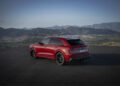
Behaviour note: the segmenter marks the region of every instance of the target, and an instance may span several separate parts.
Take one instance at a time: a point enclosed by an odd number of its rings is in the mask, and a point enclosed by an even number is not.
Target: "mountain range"
[[[107,29],[120,32],[120,22],[112,22],[108,23],[105,23],[97,24],[82,26],[85,27],[98,29]]]
[[[82,27],[76,26],[68,26],[70,25],[64,26],[56,26],[43,28],[39,28],[25,29],[9,28],[5,29],[5,28],[0,27],[0,41],[7,41],[15,39],[18,41],[25,40],[29,40],[27,39],[31,40],[35,38],[37,39],[37,38],[39,39],[46,36],[61,35],[86,35],[90,34],[91,36],[91,34],[102,35],[120,35],[120,22],[116,22],[112,23],[106,23],[98,24],[83,26]]]

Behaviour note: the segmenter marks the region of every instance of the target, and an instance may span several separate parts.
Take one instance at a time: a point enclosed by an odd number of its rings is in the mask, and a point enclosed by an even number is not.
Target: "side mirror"
[[[42,42],[38,42],[38,44],[43,45],[43,43]]]

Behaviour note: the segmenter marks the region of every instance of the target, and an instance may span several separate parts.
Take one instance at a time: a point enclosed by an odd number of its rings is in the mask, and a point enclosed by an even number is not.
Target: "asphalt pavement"
[[[40,58],[38,59],[34,59],[30,57],[27,47],[20,47],[16,48],[12,48],[0,49],[0,86],[120,86],[120,54],[119,52],[120,48],[114,47],[90,47],[90,51],[91,57],[88,59],[81,61],[74,61],[64,66],[60,66],[56,65],[55,61],[54,61],[47,59]]]

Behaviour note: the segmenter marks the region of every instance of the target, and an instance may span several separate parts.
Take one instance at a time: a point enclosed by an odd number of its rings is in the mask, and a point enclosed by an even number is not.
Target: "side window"
[[[58,39],[50,39],[49,44],[58,45],[63,45],[62,41]]]
[[[42,43],[44,44],[48,44],[50,39],[46,39],[42,40]]]

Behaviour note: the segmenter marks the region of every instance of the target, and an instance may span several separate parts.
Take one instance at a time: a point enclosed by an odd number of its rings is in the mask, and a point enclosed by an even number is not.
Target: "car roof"
[[[62,37],[49,37],[47,38],[51,38],[63,40],[74,40],[79,38],[74,38]]]

